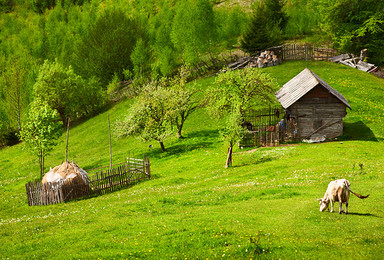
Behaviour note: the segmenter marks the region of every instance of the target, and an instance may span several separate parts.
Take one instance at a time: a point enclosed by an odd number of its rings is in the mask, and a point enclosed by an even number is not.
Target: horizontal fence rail
[[[328,61],[331,58],[340,54],[339,51],[332,48],[328,45],[324,45],[302,44],[284,44],[286,45],[277,46],[268,48],[267,50],[272,51],[282,60],[324,60]]]
[[[117,164],[110,166],[105,166],[88,170],[89,184],[76,184],[60,182],[56,183],[47,183],[43,184],[41,179],[26,183],[26,192],[29,206],[42,205],[48,205],[60,203],[87,196],[104,194],[110,192],[129,186],[146,179],[150,179],[151,175],[150,170],[150,162],[148,157],[140,159],[131,158],[127,157],[124,163]]]

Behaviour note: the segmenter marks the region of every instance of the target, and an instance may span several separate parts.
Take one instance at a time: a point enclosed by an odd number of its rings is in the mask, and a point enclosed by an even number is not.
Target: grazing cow
[[[370,195],[364,196],[363,196],[354,192],[350,189],[350,184],[348,180],[344,179],[341,179],[333,181],[330,182],[323,198],[322,199],[318,199],[320,202],[320,211],[325,211],[328,207],[330,202],[331,204],[331,211],[329,212],[333,212],[333,208],[334,202],[339,202],[339,214],[343,213],[344,212],[342,206],[343,202],[344,204],[345,202],[346,206],[345,214],[348,214],[348,203],[350,192],[352,193],[361,199],[367,198]]]

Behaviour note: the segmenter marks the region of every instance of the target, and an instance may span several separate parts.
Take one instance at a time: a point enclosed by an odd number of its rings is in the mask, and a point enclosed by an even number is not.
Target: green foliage
[[[13,0],[0,0],[0,13],[4,12],[5,13],[10,12],[12,10],[14,3],[13,5]]]
[[[383,16],[384,5],[384,1],[365,0],[361,1],[355,0],[321,1],[319,0],[319,10],[324,18],[322,22],[325,30],[329,33],[336,44],[344,51],[359,54],[362,49],[367,48],[368,60],[379,65],[384,63],[384,50],[383,52],[384,40],[383,36],[384,30],[384,14]]]
[[[76,46],[74,60],[72,64],[76,71],[85,78],[89,78],[95,76],[100,79],[101,83],[105,86],[109,83],[116,72],[120,78],[124,78],[122,74],[124,69],[133,69],[133,65],[130,57],[138,39],[142,39],[145,43],[146,36],[144,30],[136,20],[132,18],[128,18],[126,14],[120,10],[108,9],[100,14],[93,23],[91,23],[87,29],[87,34],[81,37],[81,41]]]
[[[307,0],[288,0],[285,5],[285,9],[287,14],[288,20],[285,30],[287,37],[294,37],[304,35],[310,35],[319,32],[319,29],[321,18],[319,14],[314,6],[313,1]]]
[[[233,109],[227,118],[225,126],[220,131],[220,133],[224,141],[228,146],[232,147],[237,143],[239,143],[247,132],[247,129],[242,126],[243,122],[244,124],[244,119],[240,112],[240,111],[239,107],[234,107]]]
[[[258,3],[255,8],[247,30],[243,34],[241,41],[241,47],[245,52],[253,54],[269,47],[280,45],[283,39],[283,31],[287,22],[287,18],[282,10],[282,6],[278,0],[268,0]],[[270,9],[277,8],[274,10]]]
[[[288,17],[283,9],[285,2],[284,0],[264,0],[266,14],[268,19],[275,25],[277,25],[280,30],[283,31],[285,30],[288,21]]]
[[[149,51],[147,43],[142,40],[143,39],[138,39],[134,48],[130,56],[133,66],[133,70],[136,78],[142,78],[150,73],[149,72],[150,66],[149,68],[150,63],[148,62],[150,59]],[[126,75],[123,76],[126,77]],[[124,71],[123,72],[125,75]]]
[[[28,97],[27,97],[29,93],[27,84],[28,82],[27,62],[16,56],[12,56],[7,62],[5,71],[3,74],[3,95],[2,104],[8,115],[9,119],[9,127],[20,131],[21,127],[21,120],[24,109],[28,104]]]
[[[220,118],[227,118],[227,122],[222,134],[223,138],[229,145],[226,168],[232,165],[232,156],[233,146],[242,139],[246,131],[243,126],[245,116],[246,112],[264,105],[269,105],[275,101],[274,93],[277,87],[276,82],[267,74],[258,69],[243,69],[225,73],[219,75],[214,86],[207,90],[207,102],[210,113],[214,116]]]
[[[182,130],[184,125],[186,121],[192,113],[202,106],[202,102],[198,98],[197,94],[199,92],[194,84],[187,85],[187,79],[189,75],[187,68],[183,67],[179,70],[179,74],[171,78],[163,78],[159,83],[170,92],[169,98],[169,102],[172,112],[171,118],[172,122],[176,127],[177,131],[177,138],[183,138],[182,134]]]
[[[40,174],[42,178],[44,171],[44,159],[57,143],[57,139],[61,136],[62,132],[62,123],[60,120],[59,115],[56,111],[51,109],[48,105],[41,103],[37,102],[33,104],[29,112],[28,119],[24,123],[20,135],[21,139],[32,153],[39,158],[40,170]]]
[[[244,117],[246,111],[250,109],[256,109],[277,102],[273,93],[277,90],[278,86],[275,80],[266,73],[259,69],[246,68],[246,69],[223,73],[219,75],[214,86],[207,90],[207,102],[209,105],[209,109],[212,115],[221,118],[227,115],[238,108],[242,117]]]
[[[57,110],[63,122],[66,122],[68,117],[72,120],[97,112],[105,103],[105,93],[97,79],[93,78],[86,80],[75,73],[71,67],[66,68],[56,61],[54,62],[50,62],[46,60],[40,69],[38,77],[34,87],[34,96],[50,106],[53,109]]]
[[[25,183],[33,179],[39,167],[33,163],[33,157],[21,149],[21,145],[0,149],[0,249],[2,257],[11,259],[52,258],[52,252],[70,258],[94,259],[98,258],[181,259],[251,259],[265,258],[272,259],[343,259],[380,259],[384,252],[383,235],[383,223],[384,192],[381,180],[384,176],[384,142],[383,102],[379,102],[384,95],[383,80],[372,75],[344,66],[330,63],[298,61],[266,68],[267,72],[283,84],[307,67],[344,95],[353,108],[346,116],[347,129],[356,122],[366,125],[365,131],[370,131],[377,137],[377,141],[358,140],[315,144],[300,144],[289,146],[261,148],[254,152],[249,149],[234,149],[234,166],[223,172],[222,159],[225,153],[217,128],[217,123],[211,120],[204,109],[199,109],[185,126],[185,139],[170,138],[167,142],[168,153],[160,153],[148,148],[149,142],[140,142],[134,138],[112,139],[115,162],[121,162],[125,153],[140,159],[143,154],[150,155],[152,179],[105,195],[56,205],[32,207],[28,206],[25,193]],[[107,119],[109,114],[113,122],[125,114],[132,104],[131,99],[116,104],[109,110],[70,129],[70,145],[71,157],[85,170],[109,164]],[[330,179],[346,178],[351,182],[352,190],[365,195],[371,193],[370,199],[361,200],[351,195],[348,215],[319,211],[315,198],[323,196]],[[57,145],[46,159],[46,165],[53,167],[62,163],[65,146],[65,135],[61,136]],[[215,77],[198,80],[199,87],[203,90],[214,82]],[[80,238],[67,243],[70,236]],[[355,137],[360,138],[364,133],[357,131]],[[365,164],[361,175],[359,163]]]
[[[248,131],[244,126],[243,128],[244,118],[240,112],[240,107],[233,107],[233,109],[230,113],[227,119],[225,126],[220,132],[221,135],[225,143],[228,147],[227,162],[226,160],[225,168],[232,166],[232,158],[233,148],[235,144],[240,142]]]
[[[216,16],[216,22],[218,26],[218,32],[220,39],[220,44],[226,48],[231,49],[239,43],[239,38],[245,29],[248,22],[248,18],[243,11],[239,8],[234,8],[230,10],[222,10],[217,11]]]
[[[38,13],[42,13],[47,9],[53,8],[56,4],[56,0],[32,0],[32,6],[34,11]]]
[[[123,122],[122,120],[116,124],[116,133],[118,137],[129,136],[140,136],[144,141],[154,140],[160,143],[163,153],[165,149],[163,142],[172,134],[172,116],[174,112],[169,100],[171,97],[170,91],[153,83],[154,84],[149,84],[143,87],[141,95],[137,99],[130,110],[130,113]]]
[[[148,29],[150,37],[153,54],[155,59],[152,65],[152,69],[153,77],[156,78],[160,76],[169,76],[177,66],[177,61],[178,55],[175,47],[171,39],[172,25],[174,17],[174,9],[171,8],[169,3],[166,1],[161,8],[157,14],[149,19]]]
[[[211,3],[207,0],[189,0],[187,1],[182,1],[178,2],[172,27],[171,38],[174,44],[182,54],[183,59],[188,66],[196,65],[201,59],[200,55],[207,53],[213,54],[215,44],[217,43],[217,27],[215,24],[214,12]]]

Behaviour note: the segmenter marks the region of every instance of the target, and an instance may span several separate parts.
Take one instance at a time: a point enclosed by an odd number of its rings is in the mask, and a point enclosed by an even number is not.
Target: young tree
[[[25,142],[26,145],[33,154],[37,156],[39,160],[40,170],[40,176],[43,177],[44,171],[44,162],[45,158],[52,149],[57,143],[57,139],[61,136],[62,132],[62,123],[60,120],[59,115],[56,111],[51,109],[48,105],[37,102],[31,106],[31,110],[29,112],[28,118],[25,122],[20,133],[21,140]]]
[[[170,98],[169,102],[173,112],[172,119],[173,124],[176,126],[178,139],[183,138],[182,131],[184,124],[187,119],[197,108],[201,107],[201,103],[197,97],[198,90],[196,90],[194,85],[187,86],[187,78],[189,74],[186,69],[183,67],[179,70],[179,74],[170,79],[165,80],[167,86],[164,87],[169,88],[170,94]]]
[[[206,97],[209,110],[212,116],[223,119],[227,117],[227,123],[222,133],[222,135],[229,145],[227,158],[226,167],[230,166],[232,162],[232,153],[234,144],[242,138],[244,133],[243,125],[245,116],[247,110],[264,106],[276,101],[273,93],[278,89],[276,82],[267,74],[258,69],[252,69],[247,69],[224,73],[219,75],[215,85],[208,89]]]
[[[130,113],[126,119],[116,124],[115,129],[118,137],[129,136],[140,136],[144,141],[154,140],[159,142],[162,152],[165,152],[164,140],[172,134],[172,116],[174,112],[170,104],[170,93],[167,89],[154,84],[149,84],[143,88],[142,93],[137,99],[130,109]]]
[[[247,132],[246,127],[245,129],[242,125],[244,121],[244,120],[240,113],[239,107],[234,106],[228,117],[225,126],[220,132],[220,133],[223,139],[228,146],[227,160],[226,161],[225,168],[232,166],[232,162],[233,146],[241,141]]]

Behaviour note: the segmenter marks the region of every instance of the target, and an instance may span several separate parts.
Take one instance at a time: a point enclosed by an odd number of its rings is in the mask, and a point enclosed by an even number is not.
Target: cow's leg
[[[346,203],[346,209],[345,214],[348,214],[348,200]]]
[[[339,214],[342,214],[344,212],[342,206],[342,200],[341,195],[338,196],[339,200]]]
[[[329,212],[333,212],[335,210],[333,208],[334,204],[333,200],[330,200],[331,207],[331,211]]]

